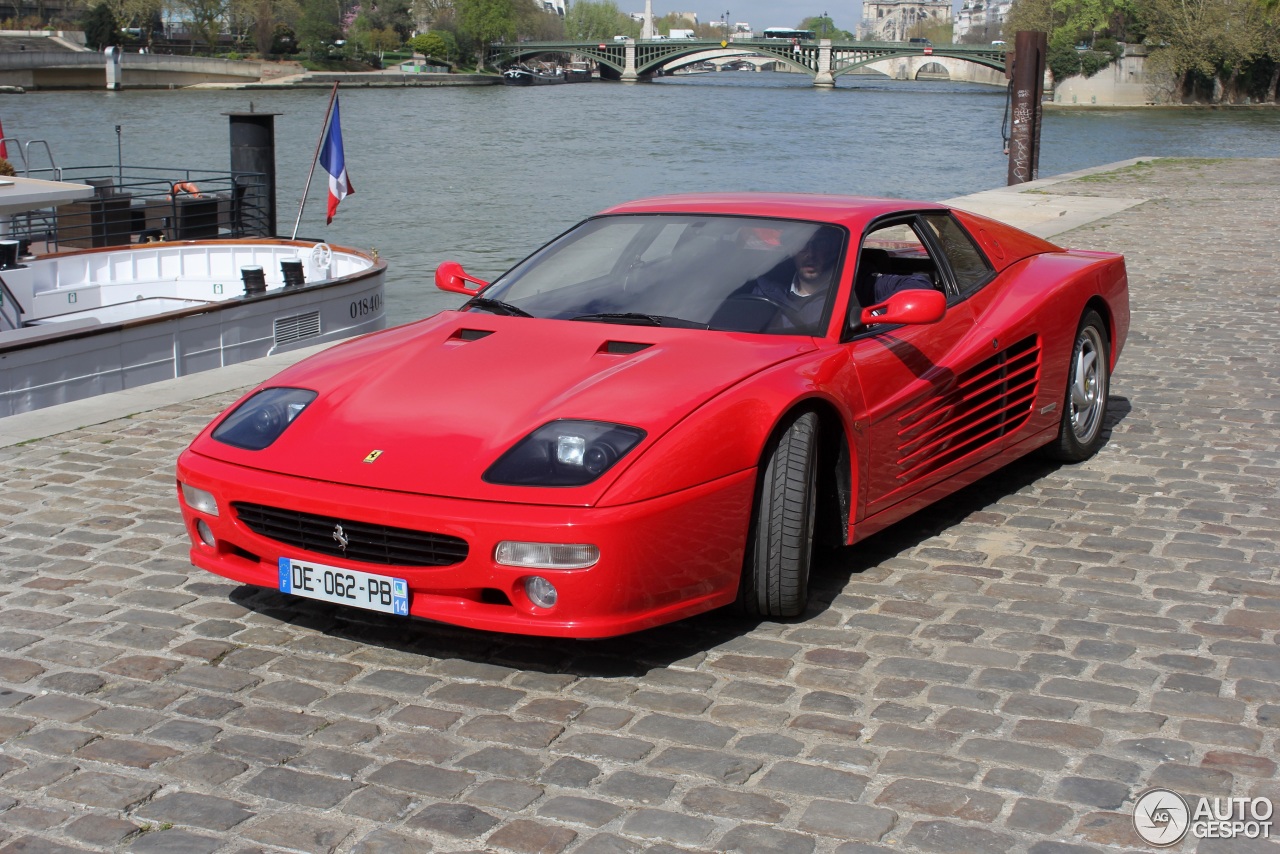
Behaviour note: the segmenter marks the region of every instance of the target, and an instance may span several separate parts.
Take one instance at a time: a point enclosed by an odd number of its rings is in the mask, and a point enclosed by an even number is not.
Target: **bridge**
[[[491,45],[486,58],[490,66],[501,67],[544,54],[575,54],[597,63],[602,77],[630,82],[652,78],[661,69],[672,70],[682,65],[700,61],[711,51],[723,56],[725,51],[764,56],[792,70],[812,75],[815,87],[835,86],[835,78],[869,66],[895,77],[907,74],[913,77],[927,64],[936,63],[944,68],[953,63],[968,64],[997,72],[1003,86],[1005,66],[1005,52],[1002,46],[974,45],[929,45],[899,42],[835,42],[828,40],[794,42],[780,39],[735,40],[731,42],[689,39],[632,40],[611,42],[537,42]],[[903,74],[885,71],[896,62]]]

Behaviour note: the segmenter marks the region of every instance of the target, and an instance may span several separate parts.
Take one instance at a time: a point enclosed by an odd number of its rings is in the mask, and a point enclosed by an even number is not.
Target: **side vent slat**
[[[1041,351],[1039,339],[1033,336],[1018,342],[960,375],[946,391],[899,417],[898,481],[906,483],[935,471],[980,450],[1019,428],[1029,418],[1038,392],[1041,373]]]

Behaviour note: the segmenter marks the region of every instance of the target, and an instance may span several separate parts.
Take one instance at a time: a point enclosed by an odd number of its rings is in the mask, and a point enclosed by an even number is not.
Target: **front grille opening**
[[[240,521],[257,534],[282,544],[316,553],[355,561],[401,567],[436,567],[454,565],[466,559],[469,547],[465,540],[453,536],[307,513],[244,502],[233,502],[232,506]]]
[[[479,601],[484,604],[511,606],[512,602],[504,591],[494,588],[481,588]]]

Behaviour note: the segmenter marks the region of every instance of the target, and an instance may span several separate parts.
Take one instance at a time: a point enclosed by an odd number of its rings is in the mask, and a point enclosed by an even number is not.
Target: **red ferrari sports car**
[[[178,491],[194,565],[234,580],[326,602],[496,631],[588,638],[633,632],[730,604],[753,616],[791,617],[803,613],[815,540],[851,544],[1040,447],[1067,462],[1089,458],[1103,441],[1109,377],[1130,326],[1126,271],[1121,255],[1065,249],[995,221],[933,203],[795,194],[712,194],[657,198],[620,205],[578,224],[489,284],[446,262],[435,274],[438,287],[471,297],[462,307],[333,347],[277,374],[215,419],[177,460]]]

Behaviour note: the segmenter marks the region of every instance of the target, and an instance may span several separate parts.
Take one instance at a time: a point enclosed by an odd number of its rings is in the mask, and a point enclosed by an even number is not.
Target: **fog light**
[[[596,546],[587,544],[569,544],[535,543],[512,541],[504,541],[499,543],[495,550],[494,559],[498,564],[526,568],[567,569],[583,569],[594,565],[600,558],[599,550]]]
[[[557,600],[557,590],[546,578],[535,576],[524,579],[524,585],[525,593],[533,604],[540,608],[548,609],[554,606]]]
[[[201,540],[206,545],[211,546],[216,546],[216,538],[210,527],[202,518],[196,521],[196,530]]]
[[[181,490],[184,502],[192,509],[213,516],[219,516],[219,511],[215,497],[209,492],[196,488],[184,483],[180,483]]]

